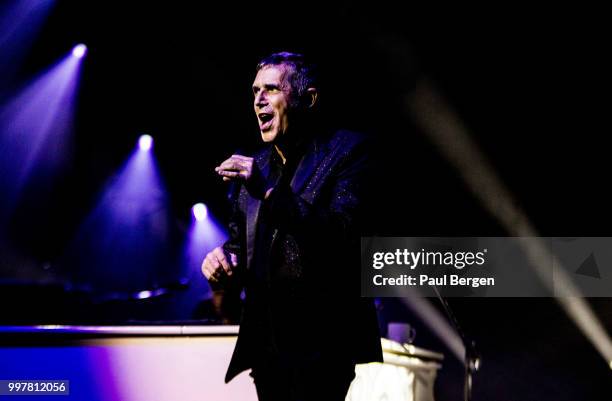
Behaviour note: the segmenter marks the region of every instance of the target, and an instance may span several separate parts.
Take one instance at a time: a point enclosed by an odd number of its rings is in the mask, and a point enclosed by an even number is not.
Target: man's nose
[[[267,105],[268,104],[267,99],[263,91],[258,93],[257,93],[255,97],[255,106],[258,107],[262,107]]]

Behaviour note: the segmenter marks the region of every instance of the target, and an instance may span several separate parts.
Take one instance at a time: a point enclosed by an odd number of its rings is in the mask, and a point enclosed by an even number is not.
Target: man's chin
[[[262,139],[265,143],[273,142],[276,137],[276,133],[272,131],[260,131]]]

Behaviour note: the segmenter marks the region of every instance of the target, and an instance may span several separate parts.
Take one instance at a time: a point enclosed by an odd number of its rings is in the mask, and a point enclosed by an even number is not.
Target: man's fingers
[[[219,166],[214,169],[217,170],[247,170],[252,168],[253,160],[254,159],[238,155],[233,155],[231,157],[222,162]]]
[[[204,261],[202,268],[202,269],[204,273],[209,275],[214,275],[215,271],[220,267],[220,265],[213,254],[209,254]]]
[[[225,253],[222,249],[218,247],[213,250],[213,252],[218,261],[225,272],[228,276],[232,276],[232,269],[229,262],[226,257]]]
[[[223,170],[219,170],[218,173],[220,175],[228,177],[236,177],[241,175],[241,171],[233,171]]]
[[[238,179],[249,180],[254,167],[253,162],[253,158],[234,154],[229,158],[222,162],[219,166],[215,167],[215,171],[223,178],[223,181],[230,181],[234,179]]]
[[[232,266],[236,267],[238,264],[238,258],[236,254],[230,253],[230,259]]]
[[[215,169],[218,170],[236,170],[240,168],[234,159],[228,159],[224,161]]]
[[[232,154],[232,158],[235,158],[244,162],[251,163],[252,163],[253,159],[252,157],[243,156],[243,155],[234,154],[233,156]]]
[[[202,271],[205,277],[210,281],[217,281],[217,280],[214,276],[214,270],[211,265],[210,261],[207,256],[202,265]]]
[[[246,170],[236,171],[226,171],[220,170],[222,171],[218,171],[218,174],[222,176],[224,179],[226,178],[230,179],[234,178],[238,178],[247,179],[248,177],[248,173]]]
[[[206,278],[210,281],[217,282],[225,276],[231,276],[232,274],[231,268],[229,262],[225,256],[224,252],[221,247],[216,248],[207,255],[202,265],[202,271]]]
[[[248,173],[246,170],[242,169],[223,169],[218,167],[214,169],[219,175],[223,177],[234,178],[246,178],[246,177]]]
[[[244,179],[248,179],[249,175],[249,174],[248,170],[240,170],[234,171],[218,169],[216,170],[219,175],[223,177],[224,181],[227,181],[233,179],[239,178]]]
[[[205,276],[209,281],[216,282],[218,281],[218,278],[215,276],[214,272],[209,270],[210,271],[206,271]]]
[[[228,159],[221,163],[218,167],[218,169],[233,170],[237,170],[244,169],[249,167],[249,163],[246,161],[242,159],[232,157]]]

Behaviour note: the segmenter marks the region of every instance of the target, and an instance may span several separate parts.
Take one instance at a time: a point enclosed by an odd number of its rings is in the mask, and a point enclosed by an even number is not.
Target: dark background
[[[250,90],[256,64],[263,55],[282,50],[304,52],[319,62],[324,73],[323,101],[330,122],[367,133],[379,142],[384,170],[377,183],[378,206],[373,210],[379,234],[403,236],[503,236],[509,233],[485,211],[450,164],[437,151],[405,111],[404,99],[423,77],[432,80],[456,111],[541,236],[608,236],[610,231],[607,135],[608,84],[605,75],[606,31],[598,10],[521,7],[511,4],[496,8],[448,9],[446,5],[414,6],[383,2],[264,3],[251,5],[174,2],[79,2],[59,1],[46,21],[13,83],[26,81],[81,41],[90,47],[82,67],[71,166],[41,201],[24,200],[12,218],[7,236],[8,246],[40,263],[42,276],[56,276],[60,282],[74,276],[74,266],[61,265],[62,255],[108,178],[122,165],[141,132],[155,137],[155,155],[168,192],[172,221],[170,251],[177,251],[193,203],[203,201],[221,222],[227,218],[226,187],[215,175],[212,168],[238,148],[254,146],[259,139]],[[449,300],[467,332],[476,339],[483,356],[483,369],[475,381],[475,400],[610,400],[610,368],[552,299],[453,299]],[[65,286],[43,285],[33,277],[32,282],[12,283],[4,289],[3,302],[11,302],[12,310],[0,323],[76,322],[171,321],[207,317],[201,297],[174,302],[171,296],[139,303],[135,301],[96,303],[85,293],[66,291]],[[411,311],[392,300],[382,300],[382,319],[407,321],[417,327],[417,345],[443,352],[447,356],[435,389],[438,401],[461,398],[462,367]],[[610,299],[589,299],[590,304],[609,332],[612,327]],[[167,280],[180,279],[174,265],[156,266],[155,270]],[[34,187],[30,197],[40,199]]]

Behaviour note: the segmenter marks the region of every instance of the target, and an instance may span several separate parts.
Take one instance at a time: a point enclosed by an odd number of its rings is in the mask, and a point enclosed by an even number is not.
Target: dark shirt
[[[274,205],[272,201],[263,201],[259,211],[252,268],[249,279],[251,283],[249,287],[251,292],[248,296],[256,308],[257,336],[261,358],[265,359],[283,354],[282,350],[293,346],[284,342],[282,333],[283,327],[271,323],[278,309],[283,309],[286,305],[286,299],[294,290],[291,284],[282,279],[283,272],[292,272],[301,271],[301,267],[286,233],[279,229],[279,225],[275,215]],[[265,178],[266,188],[275,187],[279,185],[288,185],[294,175],[297,164],[296,160],[301,157],[300,148],[295,148],[291,154],[292,160],[284,164],[277,151],[273,148],[270,154],[268,174]]]
[[[264,201],[260,207],[257,225],[253,266],[254,284],[266,287],[270,280],[270,271],[269,267],[271,255],[270,246],[278,232],[273,221],[273,211],[269,202]],[[277,185],[283,169],[283,164],[281,159],[276,151],[272,151],[270,156],[268,177],[265,177],[266,189]]]

